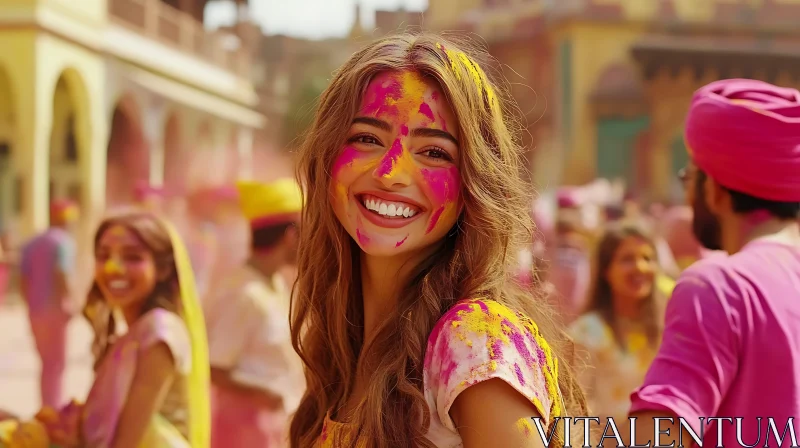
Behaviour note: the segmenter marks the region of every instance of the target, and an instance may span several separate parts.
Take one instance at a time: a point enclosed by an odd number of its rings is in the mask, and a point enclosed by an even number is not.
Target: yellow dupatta
[[[162,223],[168,231],[173,248],[174,260],[179,281],[182,317],[189,333],[192,349],[192,368],[186,382],[189,431],[189,443],[192,448],[208,448],[210,444],[210,427],[211,423],[209,399],[210,389],[210,372],[207,336],[202,309],[199,301],[193,272],[187,249],[173,225],[161,218]]]

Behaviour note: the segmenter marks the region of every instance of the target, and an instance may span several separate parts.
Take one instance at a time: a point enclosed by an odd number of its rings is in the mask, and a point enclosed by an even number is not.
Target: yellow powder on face
[[[111,275],[115,274],[119,274],[121,275],[125,273],[125,270],[123,266],[116,258],[112,257],[107,260],[104,264],[103,268],[105,274]]]
[[[423,79],[418,73],[411,71],[406,71],[402,73],[400,80],[401,92],[400,98],[396,98],[386,97],[385,104],[389,106],[396,106],[398,110],[400,122],[407,122],[416,113],[418,113],[420,105],[424,102],[424,95],[427,87]]]

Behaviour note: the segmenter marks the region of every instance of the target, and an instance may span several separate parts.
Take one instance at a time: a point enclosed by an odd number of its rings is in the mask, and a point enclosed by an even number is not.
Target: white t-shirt
[[[301,360],[292,347],[289,323],[289,311],[290,291],[279,274],[266,278],[250,266],[245,265],[238,269],[216,288],[213,306],[206,317],[209,342],[210,366],[231,371],[232,379],[244,385],[269,391],[283,397],[286,412],[293,412],[299,403],[305,388]]]

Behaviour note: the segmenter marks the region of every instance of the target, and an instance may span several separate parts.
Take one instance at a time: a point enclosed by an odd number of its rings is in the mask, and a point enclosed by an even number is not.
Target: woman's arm
[[[135,376],[117,425],[112,448],[135,448],[139,447],[152,421],[153,416],[157,413],[163,403],[176,374],[175,362],[170,350],[166,344],[162,342],[151,346],[141,352],[137,364]]]
[[[511,385],[500,379],[491,379],[466,388],[455,400],[450,411],[450,415],[454,422],[462,439],[464,448],[482,448],[491,446],[513,448],[542,448],[546,446],[534,422],[533,417],[541,417],[532,402],[515,390]],[[542,421],[543,430],[547,436],[547,429]]]

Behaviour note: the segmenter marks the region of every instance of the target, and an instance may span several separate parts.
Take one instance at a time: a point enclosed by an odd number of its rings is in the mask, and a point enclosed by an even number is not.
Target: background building
[[[718,78],[747,77],[798,86],[798,51],[800,3],[790,0],[739,1],[735,0],[431,0],[424,22],[434,30],[456,30],[472,33],[484,39],[492,55],[504,66],[503,75],[510,80],[530,133],[529,148],[534,177],[541,186],[585,183],[597,177],[623,179],[645,199],[662,200],[675,199],[681,189],[674,175],[687,162],[682,136],[683,121],[693,92],[703,84]]]
[[[279,35],[263,36],[255,57],[254,81],[260,98],[259,112],[267,118],[267,124],[256,135],[256,147],[280,148],[289,151],[299,143],[299,139],[311,123],[318,97],[327,86],[335,70],[341,65],[356,51],[374,39],[392,32],[419,28],[422,22],[422,13],[402,10],[395,11],[375,10],[375,26],[368,30],[358,18],[347,37],[319,40],[302,39]],[[361,18],[361,11],[357,3],[355,17]]]
[[[85,237],[106,204],[127,202],[137,181],[145,181],[181,192],[199,181],[214,182],[239,175],[252,151],[253,130],[263,126],[263,117],[253,110],[258,100],[250,79],[250,57],[242,41],[227,33],[209,33],[201,26],[205,0],[6,0],[0,1],[0,78],[0,213],[4,226],[14,228],[17,241],[47,226],[49,200],[53,197],[70,197],[82,203]],[[232,157],[223,157],[229,166],[212,172],[192,172],[187,161],[189,152],[230,153]]]

